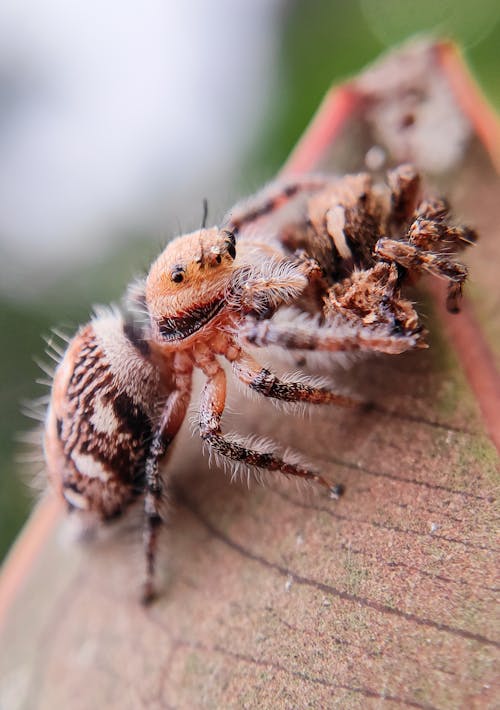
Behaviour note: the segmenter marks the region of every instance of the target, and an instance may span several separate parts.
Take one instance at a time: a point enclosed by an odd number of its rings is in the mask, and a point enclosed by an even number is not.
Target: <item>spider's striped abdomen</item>
[[[50,480],[71,507],[92,512],[105,519],[116,516],[144,489],[143,468],[154,426],[161,411],[162,404],[168,392],[160,377],[160,371],[148,360],[147,343],[133,342],[121,315],[108,311],[99,315],[80,329],[70,343],[56,371],[46,423],[45,448]]]

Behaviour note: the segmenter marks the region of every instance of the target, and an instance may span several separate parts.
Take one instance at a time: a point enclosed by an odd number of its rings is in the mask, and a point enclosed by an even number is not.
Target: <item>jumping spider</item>
[[[434,201],[419,202],[419,177],[411,166],[402,166],[388,176],[388,185],[376,185],[367,174],[334,178],[309,176],[286,184],[276,183],[250,201],[233,209],[222,228],[201,229],[173,240],[153,264],[144,282],[131,289],[125,311],[101,309],[71,340],[55,374],[45,430],[45,451],[49,478],[70,507],[107,521],[120,514],[139,496],[144,496],[146,571],[142,597],[147,603],[154,595],[154,567],[164,482],[159,467],[184,419],[190,400],[193,368],[201,369],[206,379],[199,404],[198,430],[207,447],[219,456],[250,467],[315,481],[336,498],[341,489],[302,464],[281,458],[273,451],[249,449],[241,439],[223,434],[220,426],[226,398],[226,374],[218,359],[229,361],[234,376],[257,394],[284,401],[355,406],[360,402],[311,382],[282,381],[247,352],[246,345],[264,346],[272,344],[288,349],[335,351],[371,350],[396,354],[423,345],[423,332],[413,305],[400,294],[403,283],[426,269],[450,282],[450,306],[454,309],[467,270],[453,259],[453,252],[476,238],[470,229],[448,225],[445,203]],[[278,213],[293,202],[297,208],[292,217],[287,213],[264,239],[260,218]],[[286,306],[302,317],[285,323],[274,315]],[[138,303],[147,317],[142,324],[132,313]]]

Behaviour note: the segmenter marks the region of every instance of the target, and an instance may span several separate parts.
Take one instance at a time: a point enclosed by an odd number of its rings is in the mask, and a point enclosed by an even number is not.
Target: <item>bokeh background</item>
[[[41,373],[33,357],[43,358],[43,337],[55,323],[71,329],[87,318],[93,304],[119,300],[128,281],[143,271],[169,238],[200,225],[203,198],[209,199],[209,222],[216,223],[235,200],[254,191],[277,172],[331,83],[355,73],[389,47],[423,31],[455,38],[462,46],[473,71],[492,104],[500,109],[500,5],[497,0],[230,0],[124,0],[59,2],[55,0],[3,0],[0,6],[0,557],[4,556],[34,501],[25,466],[16,459],[23,448],[16,435],[34,426],[21,414],[21,402],[43,395],[47,391],[35,382]]]

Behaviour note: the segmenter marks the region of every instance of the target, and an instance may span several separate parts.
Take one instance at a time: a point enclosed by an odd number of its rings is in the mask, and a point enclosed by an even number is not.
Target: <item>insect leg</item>
[[[207,381],[202,392],[200,405],[199,422],[199,429],[201,437],[213,450],[222,456],[237,462],[253,467],[313,481],[317,483],[328,490],[331,496],[337,498],[342,490],[340,486],[334,485],[317,473],[300,464],[288,462],[277,456],[271,451],[263,452],[248,448],[242,444],[225,437],[221,430],[221,418],[225,406],[226,394],[226,377],[224,371],[214,358],[207,355],[199,358],[197,363],[207,376]]]
[[[164,490],[160,469],[160,461],[165,455],[182,424],[190,401],[192,374],[192,364],[188,357],[181,354],[176,354],[173,365],[176,388],[167,398],[160,422],[153,439],[145,466],[146,489],[144,503],[145,516],[144,537],[144,543],[146,563],[146,572],[143,585],[142,600],[144,604],[148,604],[154,599],[155,593],[154,580],[157,545],[159,528],[163,521],[161,506]]]

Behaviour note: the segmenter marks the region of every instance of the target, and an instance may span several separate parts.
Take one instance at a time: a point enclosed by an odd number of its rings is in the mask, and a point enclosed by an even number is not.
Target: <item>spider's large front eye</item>
[[[184,279],[184,271],[182,268],[176,267],[171,273],[171,279],[176,283],[181,283]]]
[[[223,230],[227,237],[226,244],[228,253],[233,260],[235,259],[236,255],[235,243],[236,241],[234,233],[229,230]]]

